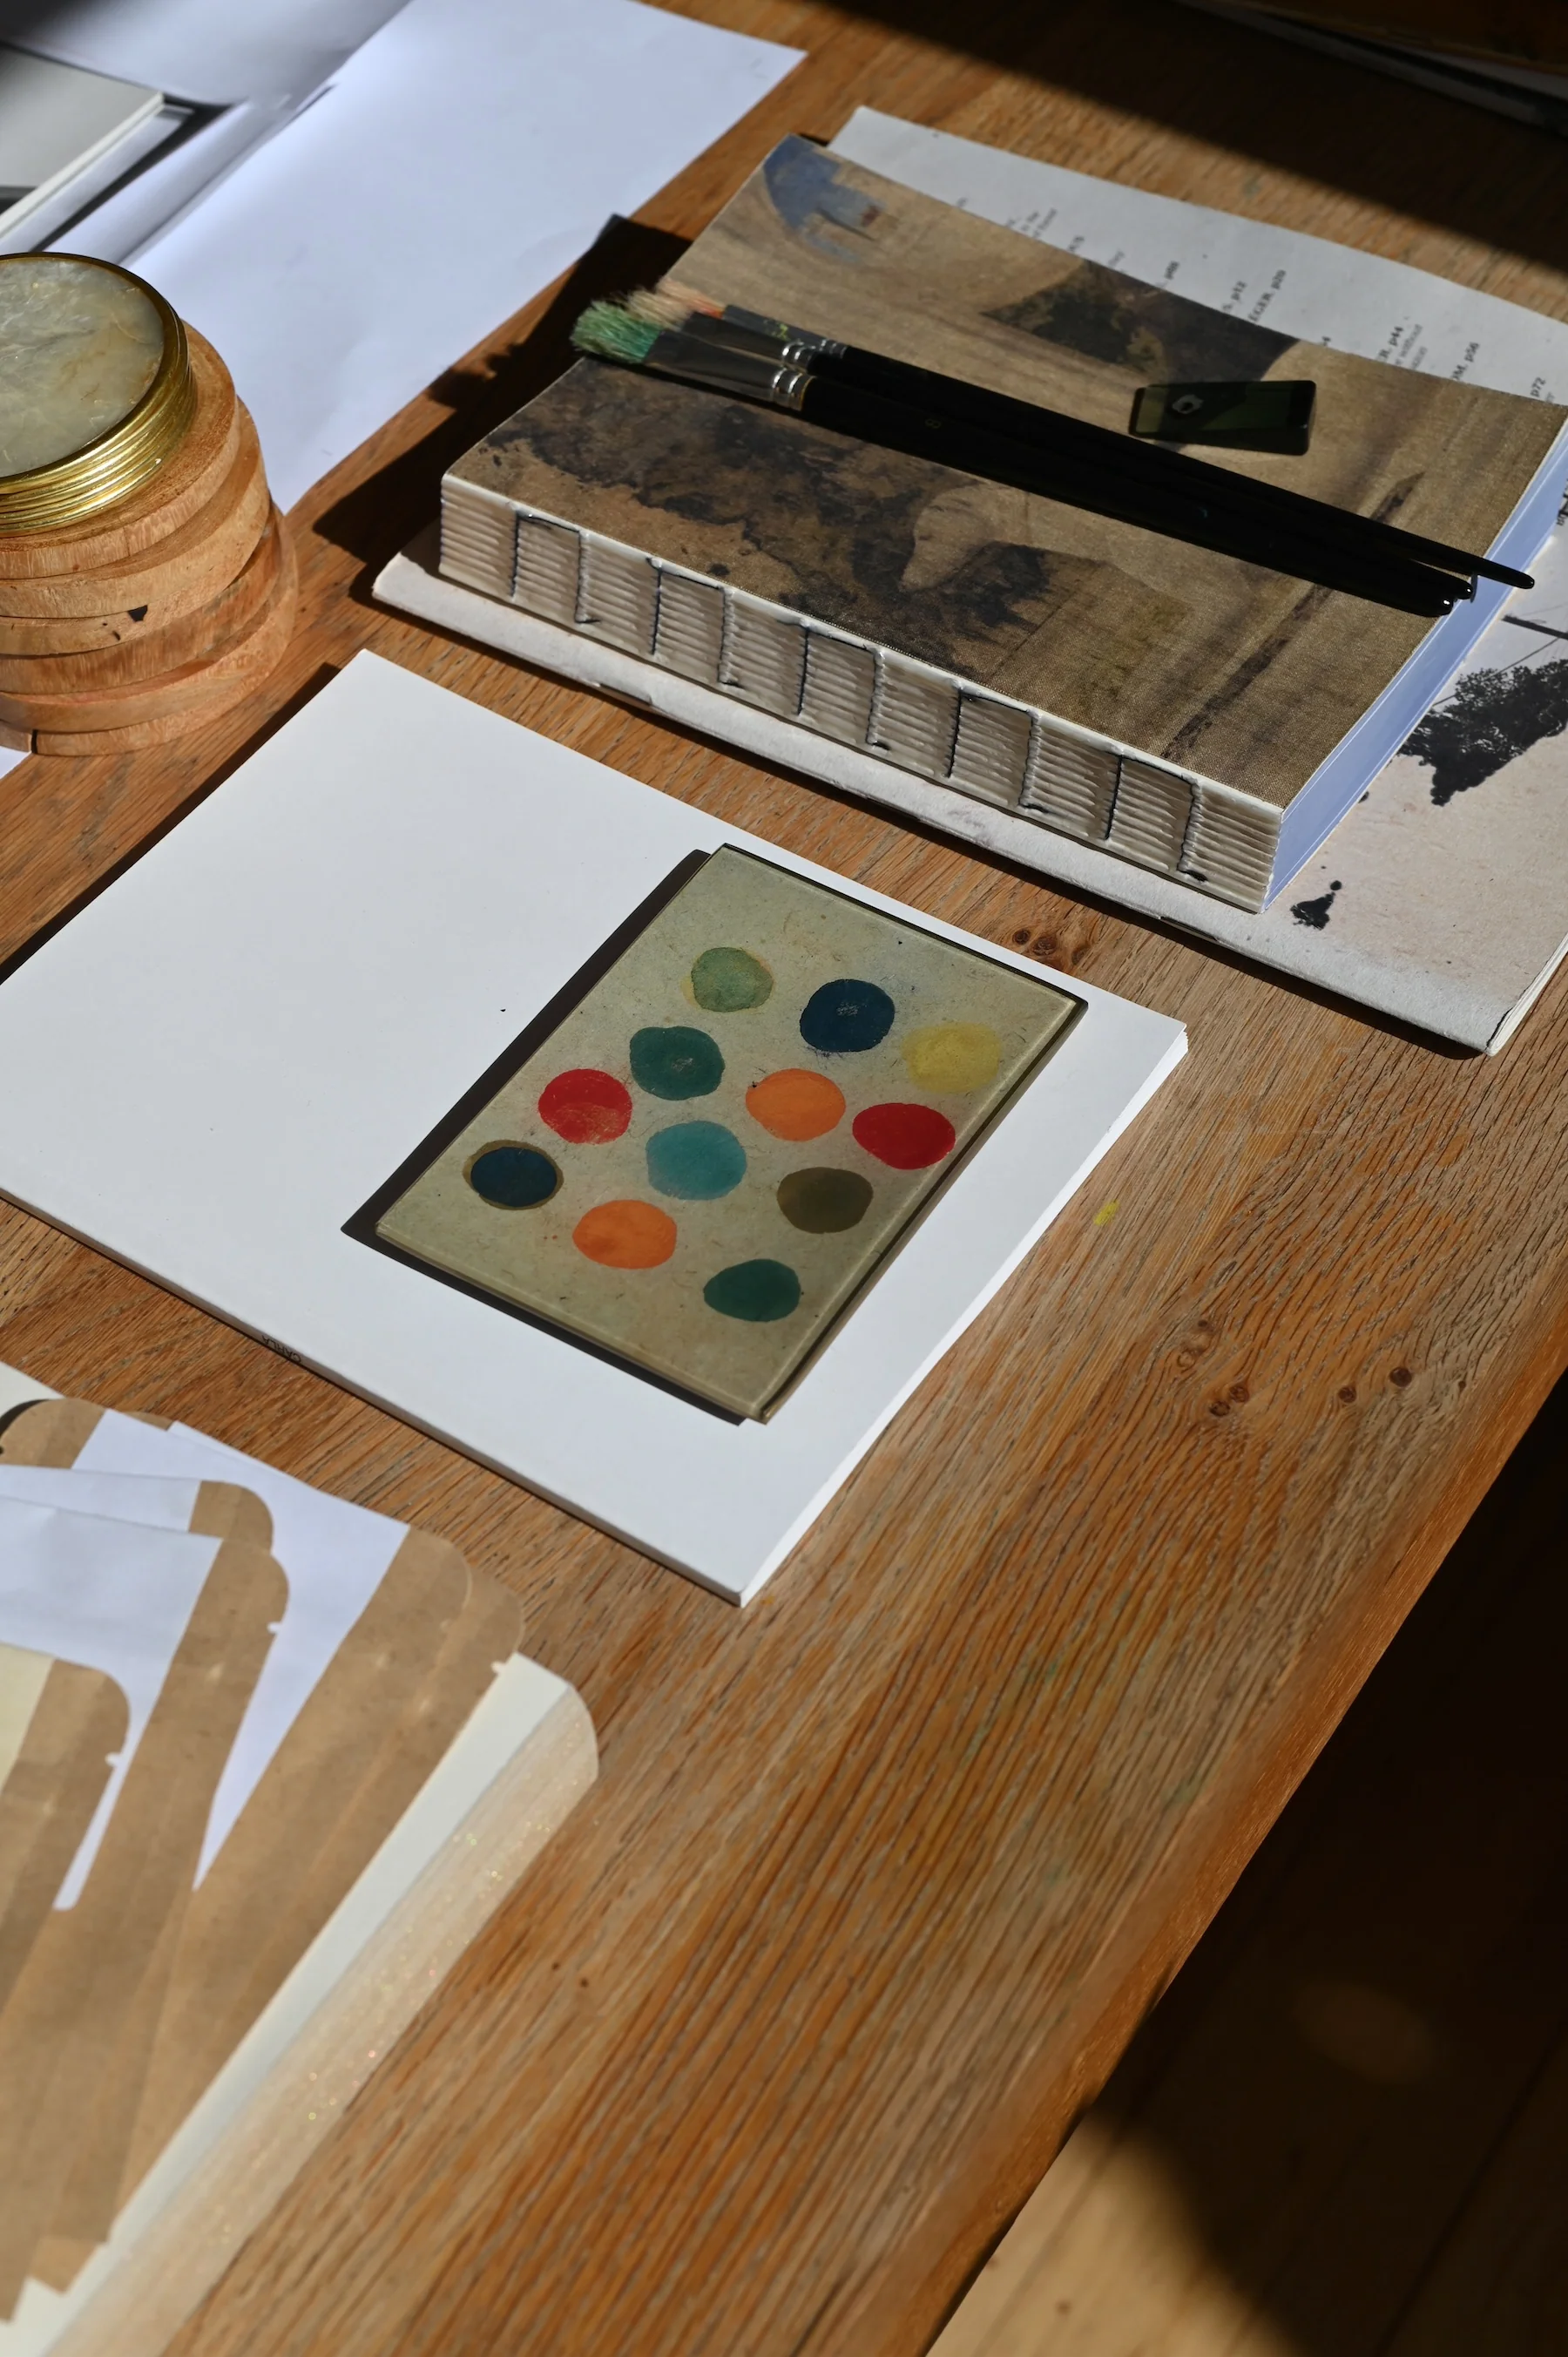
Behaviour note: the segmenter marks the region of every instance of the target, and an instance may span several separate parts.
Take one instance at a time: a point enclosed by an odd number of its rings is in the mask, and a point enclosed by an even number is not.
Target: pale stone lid
[[[28,266],[0,270],[0,478],[25,473],[68,459],[124,423],[152,386],[165,353],[166,320],[149,292],[124,274],[72,256],[28,256]]]

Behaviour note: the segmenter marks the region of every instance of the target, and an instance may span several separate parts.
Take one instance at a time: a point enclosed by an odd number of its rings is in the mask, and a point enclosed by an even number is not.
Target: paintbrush
[[[583,315],[572,331],[576,349],[596,358],[650,371],[708,390],[778,407],[835,432],[1097,513],[1357,597],[1430,619],[1447,613],[1466,587],[1454,574],[1318,542],[1160,485],[1143,485],[1111,468],[992,434],[962,419],[822,378],[808,368],[639,319],[623,306],[596,303]]]
[[[805,371],[820,384],[841,385],[918,409],[929,421],[956,420],[1027,451],[1026,460],[971,439],[969,457],[961,456],[951,432],[919,445],[922,454],[1244,558],[1378,597],[1391,585],[1384,567],[1415,566],[1451,577],[1441,586],[1447,599],[1474,594],[1476,573],[1521,586],[1530,576],[1386,524],[983,388],[869,353],[731,307],[721,310],[676,288],[632,295],[623,306],[596,306],[585,319],[584,349],[669,372],[675,338]],[[1446,611],[1429,577],[1416,575],[1417,594],[1383,599],[1423,613]],[[698,355],[688,348],[679,373],[692,374]],[[1346,578],[1346,559],[1355,560],[1356,581]],[[827,423],[821,393],[812,414]],[[1336,552],[1335,564],[1308,550]]]

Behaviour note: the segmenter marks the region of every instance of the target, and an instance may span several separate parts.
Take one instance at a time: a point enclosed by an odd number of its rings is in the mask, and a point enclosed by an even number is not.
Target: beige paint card
[[[725,847],[703,861],[558,1017],[531,1029],[349,1226],[349,1232],[559,1329],[736,1416],[764,1419],[960,1165],[1070,1027],[1080,1003],[1058,988],[751,855]]]
[[[0,2013],[31,1951],[108,1783],[112,1756],[124,1741],[130,1718],[125,1696],[114,1681],[99,1670],[0,1642]]]

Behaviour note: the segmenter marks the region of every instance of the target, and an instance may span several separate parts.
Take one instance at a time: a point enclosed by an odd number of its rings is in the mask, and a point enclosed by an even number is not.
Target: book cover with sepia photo
[[[447,577],[791,723],[791,757],[810,768],[811,738],[851,747],[1245,907],[1260,908],[1289,881],[1441,689],[1499,601],[1490,586],[1437,622],[677,382],[585,360],[462,458],[444,481],[442,567]],[[681,260],[671,283],[698,299],[756,310],[1123,431],[1139,389],[1155,381],[1314,379],[1319,388],[1311,448],[1304,457],[1206,450],[1210,464],[1526,565],[1554,522],[1568,460],[1563,409],[1308,345],[999,227],[793,138],[782,142]]]

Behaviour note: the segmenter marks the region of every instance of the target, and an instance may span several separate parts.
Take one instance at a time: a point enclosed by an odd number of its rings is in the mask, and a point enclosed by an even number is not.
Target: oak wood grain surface
[[[603,1744],[603,1780],[176,2344],[181,2357],[581,2351],[611,2357],[908,2357],[924,2349],[1305,1770],[1568,1356],[1561,979],[1500,1060],[1455,1056],[673,729],[373,608],[373,569],[433,509],[439,469],[563,364],[565,323],[589,292],[653,274],[787,128],[829,136],[860,101],[1081,167],[1322,231],[1568,315],[1551,141],[1148,0],[950,9],[950,48],[914,6],[860,16],[793,0],[688,0],[687,12],[807,48],[809,62],[579,272],[403,414],[295,511],[302,620],[283,668],[248,705],[156,753],[27,763],[0,782],[0,955],[26,944],[233,764],[261,730],[361,644],[875,888],[1185,1018],[1193,1053],[1155,1105],[913,1402],[758,1602],[743,1615],[32,1220],[0,1210],[0,1352],[59,1388],[188,1419],[297,1473],[448,1535],[524,1598],[526,1648],[585,1694]]]

